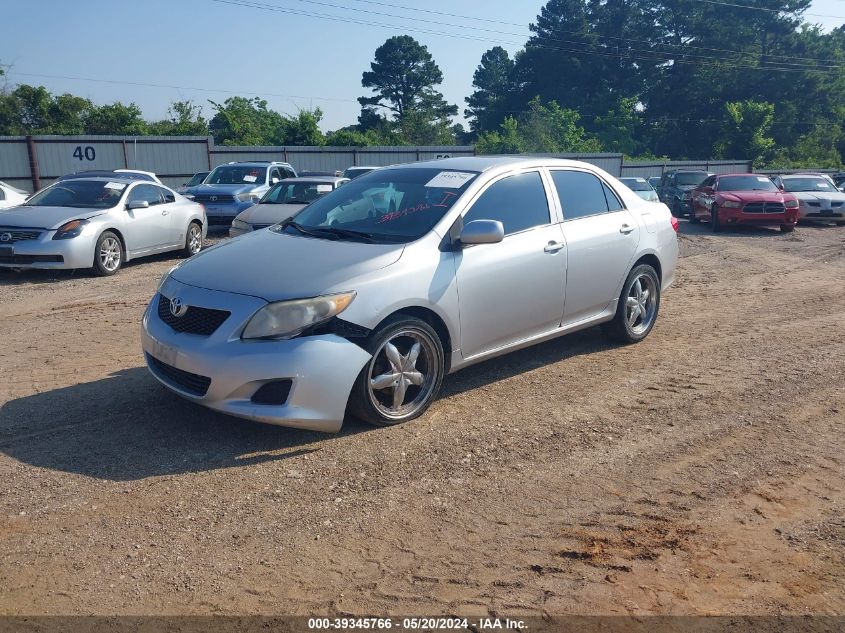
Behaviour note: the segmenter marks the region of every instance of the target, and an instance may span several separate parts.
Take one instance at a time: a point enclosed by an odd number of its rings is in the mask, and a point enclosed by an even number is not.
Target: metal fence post
[[[37,156],[37,152],[35,142],[31,135],[27,135],[26,139],[31,177],[34,192],[41,189],[40,172]]]

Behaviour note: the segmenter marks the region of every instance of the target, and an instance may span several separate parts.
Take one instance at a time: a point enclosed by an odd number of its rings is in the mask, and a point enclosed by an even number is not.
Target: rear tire
[[[718,212],[718,208],[715,204],[711,210],[711,227],[714,233],[718,233],[722,231],[723,227],[719,220]]]
[[[203,246],[202,227],[199,222],[192,221],[187,229],[185,245],[182,250],[182,255],[185,257],[190,257],[200,252]]]
[[[124,251],[122,243],[119,237],[114,233],[110,231],[104,231],[99,237],[96,243],[94,251],[94,259],[92,269],[94,273],[99,276],[111,276],[118,272],[122,266],[124,258]]]
[[[626,344],[636,343],[646,338],[652,329],[658,316],[660,301],[660,283],[658,275],[653,267],[647,264],[642,264],[635,267],[629,274],[622,289],[614,318],[604,326],[605,333],[616,341]]]
[[[780,228],[781,232],[786,233],[790,233],[794,231],[795,227],[794,225],[781,225]]]
[[[373,355],[359,375],[351,391],[348,408],[353,415],[370,424],[378,426],[392,426],[409,421],[423,414],[437,396],[445,373],[444,350],[438,334],[429,324],[420,319],[397,313],[369,337],[364,347]]]

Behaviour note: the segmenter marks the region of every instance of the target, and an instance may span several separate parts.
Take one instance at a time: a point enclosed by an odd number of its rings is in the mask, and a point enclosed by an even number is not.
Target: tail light
[[[674,216],[671,216],[671,225],[675,232],[679,232],[679,223],[678,219]]]

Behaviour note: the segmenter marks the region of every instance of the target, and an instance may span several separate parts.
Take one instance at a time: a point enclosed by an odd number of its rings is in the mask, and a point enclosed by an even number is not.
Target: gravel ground
[[[98,279],[83,273],[0,272],[0,369],[0,611],[6,614],[437,614],[845,614],[845,228],[804,226],[788,236],[763,228],[715,235],[684,223],[678,282],[665,294],[658,324],[646,342],[630,347],[611,345],[594,329],[490,361],[447,378],[442,396],[423,418],[398,428],[373,429],[349,419],[340,435],[328,436],[245,422],[206,411],[166,392],[145,371],[139,346],[139,318],[160,277],[175,261],[167,256],[132,263],[114,278]]]

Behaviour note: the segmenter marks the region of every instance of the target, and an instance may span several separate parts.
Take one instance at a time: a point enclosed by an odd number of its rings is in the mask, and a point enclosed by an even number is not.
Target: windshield
[[[231,165],[221,165],[214,169],[206,179],[204,184],[255,184],[260,185],[265,183],[265,169],[257,166]]]
[[[687,185],[698,186],[709,174],[706,172],[681,172],[676,175],[676,185]]]
[[[839,192],[830,182],[823,178],[817,177],[807,177],[805,178],[786,178],[782,179],[784,189],[788,192]]]
[[[192,177],[186,184],[186,186],[195,186],[201,184],[204,180],[206,176],[208,176],[209,172],[199,172]]]
[[[316,200],[320,197],[332,191],[334,187],[332,182],[292,182],[282,181],[273,187],[264,195],[260,201],[261,204],[308,204]]]
[[[756,176],[751,175],[747,176],[733,176],[723,177],[718,180],[718,191],[764,191],[775,192],[779,191],[778,189],[770,179],[764,176]]]
[[[283,224],[273,229],[293,234],[310,233],[314,236],[329,239],[348,239],[365,238],[369,241],[406,242],[418,239],[433,228],[477,176],[477,172],[455,171],[419,167],[383,169],[359,177],[313,203],[296,216],[296,226]]]
[[[125,183],[101,181],[81,180],[72,180],[57,183],[36,194],[26,202],[24,206],[49,206],[83,208],[110,208],[116,206],[120,200],[126,187]]]
[[[623,183],[629,188],[634,191],[649,191],[653,188],[644,179],[634,178],[622,178],[621,181]]]

